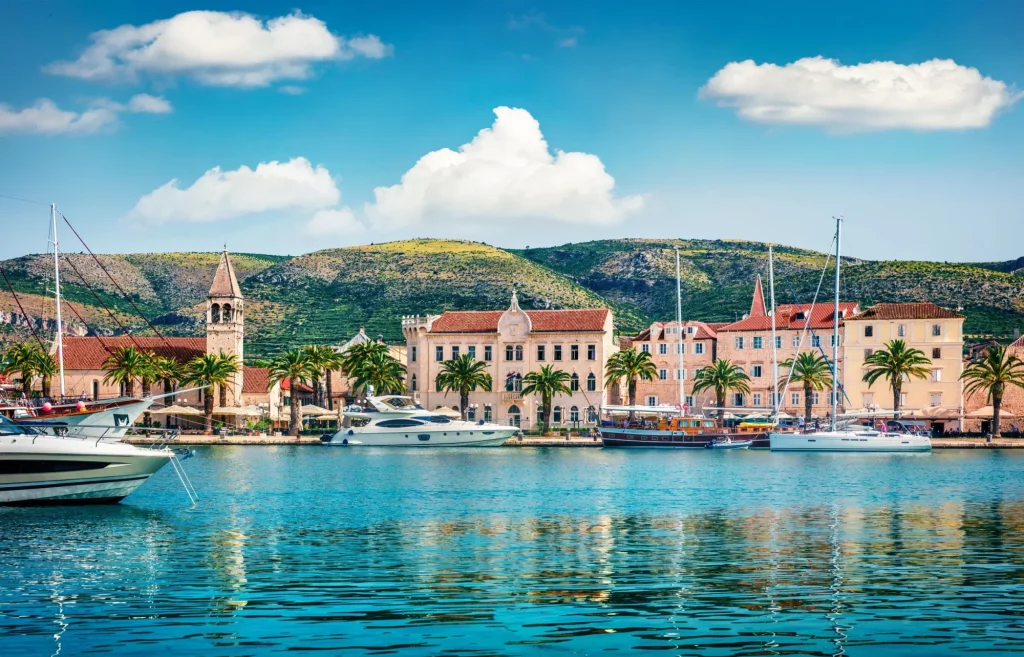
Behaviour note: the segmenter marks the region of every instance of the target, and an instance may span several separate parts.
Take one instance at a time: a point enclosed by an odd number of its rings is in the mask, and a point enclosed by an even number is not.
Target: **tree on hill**
[[[486,372],[487,364],[474,358],[467,354],[463,354],[456,358],[443,362],[439,373],[436,378],[436,385],[439,390],[457,392],[460,396],[460,410],[463,421],[467,419],[470,392],[479,389],[490,392],[492,388],[492,377]]]
[[[888,342],[885,348],[874,352],[863,361],[868,368],[862,379],[869,384],[869,388],[877,381],[883,378],[889,382],[893,395],[893,403],[894,417],[900,412],[903,381],[913,378],[923,379],[928,377],[929,371],[927,367],[931,362],[920,349],[909,347],[904,340],[895,339]]]
[[[790,370],[789,380],[802,384],[804,398],[805,424],[810,425],[812,417],[813,391],[821,391],[831,387],[833,380],[828,360],[820,354],[812,352],[802,352],[794,359],[788,359],[779,365]]]
[[[617,352],[608,358],[605,368],[605,376],[606,384],[609,388],[618,383],[623,379],[627,379],[628,404],[633,407],[636,403],[636,391],[638,380],[652,381],[657,374],[657,369],[649,352],[639,352],[633,348],[629,348]]]
[[[751,378],[739,367],[728,360],[719,360],[699,370],[695,377],[693,391],[695,395],[705,390],[714,390],[718,409],[718,425],[723,427],[724,421],[726,397],[729,391],[739,392],[747,395],[750,391],[749,383]]]
[[[525,385],[522,390],[522,395],[536,394],[540,396],[542,401],[542,429],[545,434],[549,432],[552,407],[552,399],[559,394],[572,394],[567,384],[571,378],[569,374],[561,370],[555,370],[553,366],[547,364],[538,372],[530,372],[523,376],[523,381]]]
[[[986,394],[986,400],[993,406],[992,434],[996,437],[1001,436],[1000,423],[1000,413],[1004,394],[1009,386],[1024,388],[1024,361],[1009,352],[1006,347],[998,344],[985,350],[981,359],[971,363],[964,370],[960,378],[965,382],[964,395],[967,396],[983,390]]]

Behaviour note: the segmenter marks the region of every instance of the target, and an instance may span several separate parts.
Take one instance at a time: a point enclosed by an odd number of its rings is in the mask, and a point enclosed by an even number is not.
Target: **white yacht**
[[[150,397],[142,399],[125,397],[95,402],[57,405],[49,412],[44,412],[39,408],[30,409],[19,407],[0,408],[0,414],[5,415],[26,426],[47,435],[110,440],[120,440],[146,410],[151,407],[157,397]]]
[[[145,449],[123,443],[100,440],[45,435],[0,416],[0,505],[88,504],[115,503],[131,493],[172,459],[175,454],[168,448]]]
[[[367,406],[351,406],[343,410],[344,419],[341,429],[325,443],[332,445],[431,447],[479,447],[500,446],[519,430],[515,427],[489,423],[467,421],[428,411],[408,397],[392,395],[388,396],[367,396]]]

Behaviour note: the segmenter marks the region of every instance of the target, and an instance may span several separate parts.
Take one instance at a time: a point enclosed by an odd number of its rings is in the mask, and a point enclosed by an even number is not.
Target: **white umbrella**
[[[452,409],[452,408],[446,406],[442,406],[434,410],[433,412],[440,415],[445,415],[454,418],[461,418],[461,413]]]
[[[201,416],[205,414],[201,411],[195,408],[176,405],[169,406],[156,410],[149,411],[154,415],[171,415],[194,416]]]
[[[992,419],[994,412],[994,406],[989,405],[966,414],[965,417],[971,418]],[[1002,407],[999,416],[1001,420],[1004,419],[1016,418],[1018,416]]]
[[[215,407],[213,410],[213,415],[238,416],[254,417],[263,415],[263,410],[256,406],[244,406],[242,407]]]

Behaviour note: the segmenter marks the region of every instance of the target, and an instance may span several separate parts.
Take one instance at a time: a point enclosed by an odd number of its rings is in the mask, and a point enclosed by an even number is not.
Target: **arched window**
[[[100,385],[98,380],[93,380],[92,385],[92,397],[94,401],[99,399]]]
[[[578,407],[574,405],[570,409],[570,414],[569,418],[570,422],[574,423],[578,423],[580,420],[579,415],[579,411]]]
[[[587,390],[592,392],[596,390],[596,377],[593,373],[589,373],[587,379]]]
[[[229,304],[224,304],[222,312],[222,321],[225,323],[230,323],[232,320],[232,315],[231,317],[232,309]]]
[[[570,390],[574,392],[579,391],[580,387],[580,383],[578,374],[574,373],[570,377]]]
[[[523,345],[515,345],[515,361],[523,361]]]
[[[562,406],[555,406],[553,410],[553,423],[562,423]]]
[[[417,387],[417,376],[416,374],[412,374],[410,378],[410,390],[415,392],[418,388]]]
[[[506,345],[505,356],[506,360],[511,361],[514,357],[513,352],[514,354],[513,345]]]
[[[519,407],[514,404],[508,408],[509,423],[513,426],[520,426],[521,418],[521,413]]]
[[[219,304],[212,304],[211,309],[211,315],[210,319],[211,323],[220,323],[221,313]]]

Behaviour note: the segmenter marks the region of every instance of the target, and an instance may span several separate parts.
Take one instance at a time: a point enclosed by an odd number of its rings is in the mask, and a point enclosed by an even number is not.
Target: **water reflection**
[[[371,654],[407,653],[532,654],[542,646],[577,652],[661,650],[676,654],[874,654],[883,646],[901,652],[1019,652],[1024,644],[1024,496],[1012,485],[994,489],[986,482],[1018,471],[1016,462],[967,462],[938,471],[934,461],[864,461],[862,471],[840,475],[824,461],[816,485],[807,472],[794,476],[791,461],[704,460],[685,462],[696,474],[670,463],[620,456],[493,455],[506,471],[457,453],[448,459],[283,451],[214,453],[194,476],[206,502],[193,511],[176,506],[159,480],[137,503],[103,510],[0,510],[0,640],[19,654],[94,653],[139,653],[166,648],[182,654],[263,654],[298,648]],[[238,484],[258,471],[266,474],[264,488]],[[985,494],[963,493],[969,476]],[[296,492],[315,485],[315,496]]]

